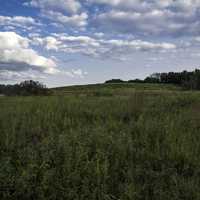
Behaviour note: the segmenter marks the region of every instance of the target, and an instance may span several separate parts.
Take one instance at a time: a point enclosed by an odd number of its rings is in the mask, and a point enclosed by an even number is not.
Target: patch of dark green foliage
[[[137,79],[126,81],[124,81],[120,79],[112,79],[105,82],[106,83],[129,83],[147,83],[166,84],[173,84],[178,85],[185,89],[198,90],[200,90],[200,70],[198,69],[194,70],[196,71],[187,72],[189,71],[177,72],[161,73],[157,73],[150,75],[152,76],[147,77],[143,80]]]
[[[16,95],[23,96],[40,95],[48,95],[50,92],[51,91],[47,89],[46,86],[41,83],[37,81],[29,80],[30,81],[26,81],[19,83],[21,84],[9,85],[0,85],[0,94],[3,94],[9,96],[18,96]]]

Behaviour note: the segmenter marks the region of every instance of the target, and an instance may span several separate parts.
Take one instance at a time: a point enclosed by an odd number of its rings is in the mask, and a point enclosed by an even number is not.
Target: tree
[[[104,83],[123,83],[124,81],[120,79],[110,79],[112,80],[108,80]]]
[[[46,95],[50,94],[50,90],[47,89],[46,86],[37,81],[29,80],[27,81],[21,82],[20,84],[10,85],[0,85],[0,94],[4,94],[9,96],[18,95],[28,96],[33,95]]]

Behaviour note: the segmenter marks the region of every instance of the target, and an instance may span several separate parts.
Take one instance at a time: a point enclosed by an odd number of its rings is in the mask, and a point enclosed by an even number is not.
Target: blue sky
[[[200,53],[200,0],[194,0],[89,0],[9,0],[5,1],[1,0],[0,15],[0,83],[13,83],[22,81],[28,79],[32,79],[40,81],[50,87],[66,85],[97,83],[113,78],[120,78],[125,80],[137,78],[143,78],[150,74],[157,72],[192,70],[199,67]]]

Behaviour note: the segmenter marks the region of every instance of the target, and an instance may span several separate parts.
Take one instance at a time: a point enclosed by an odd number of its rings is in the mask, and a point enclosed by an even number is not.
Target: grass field
[[[54,95],[49,97],[0,97],[0,199],[41,200],[152,200],[200,200],[200,92],[183,91],[171,85],[121,84],[112,85],[98,85],[69,87],[53,89]]]

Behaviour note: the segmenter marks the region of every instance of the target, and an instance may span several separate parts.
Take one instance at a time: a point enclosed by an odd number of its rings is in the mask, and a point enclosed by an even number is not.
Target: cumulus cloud
[[[87,13],[83,13],[85,12],[79,14],[75,14],[70,16],[65,15],[60,12],[55,12],[57,11],[48,10],[50,11],[43,11],[42,16],[43,16],[49,19],[62,24],[64,25],[68,25],[74,27],[83,27],[87,25],[87,21],[88,17]]]
[[[29,0],[23,4],[41,9],[41,15],[55,22],[54,25],[59,26],[59,24],[70,26],[83,28],[89,25],[90,28],[96,28],[100,32],[115,32],[128,33],[136,35],[157,35],[164,36],[168,35],[175,36],[200,34],[199,28],[200,24],[199,20],[200,14],[200,0],[125,0],[55,0]]]
[[[29,69],[28,71],[13,71],[0,69],[0,80],[3,81],[8,81],[12,80],[13,81],[20,81],[29,79],[38,80],[46,79],[48,77],[44,75],[46,74],[42,74],[33,70]],[[56,73],[56,75],[63,76],[71,78],[86,78],[84,77],[88,74],[87,72],[82,70],[83,69],[73,69],[69,70],[58,70]]]
[[[55,57],[47,58],[38,54],[36,51],[31,48],[31,45],[40,45],[45,46],[47,50],[53,50],[57,51],[61,42],[55,38],[51,36],[44,38],[35,38],[39,36],[38,34],[30,34],[28,39],[19,35],[14,32],[0,32],[0,81],[14,80],[15,81],[29,79],[42,79],[46,78],[46,75],[62,75],[72,78],[84,78],[88,73],[80,69],[73,69],[69,70],[59,69],[56,63],[57,59]]]
[[[40,55],[34,50],[30,48],[30,43],[29,39],[26,38],[19,35],[14,32],[0,32],[0,66],[1,74],[3,69],[4,73],[7,71],[14,72],[21,72],[31,70],[39,71],[40,72],[49,74],[53,74],[57,72],[56,64],[53,60]]]
[[[30,0],[23,4],[34,7],[39,8],[42,16],[51,20],[58,27],[60,23],[65,26],[69,26],[82,28],[88,26],[91,28],[96,28],[98,32],[115,32],[128,33],[136,35],[157,35],[164,36],[168,35],[175,36],[200,34],[199,28],[200,24],[199,20],[200,14],[200,0],[125,0],[54,0]]]
[[[61,24],[70,26],[75,27],[83,27],[87,25],[87,22],[88,16],[86,12],[82,12],[81,9],[82,7],[80,2],[76,0],[32,0],[29,2],[24,3],[24,5],[29,6],[35,7],[40,9],[41,11],[41,15],[44,17]],[[59,25],[55,24],[53,24],[57,26]]]
[[[110,31],[112,30],[122,32],[130,33],[134,34],[153,35],[174,35],[199,34],[199,24],[200,11],[199,13],[200,5],[200,0],[189,0],[185,1],[181,0],[164,0],[160,1],[156,0],[112,0],[108,1],[104,0],[89,0],[90,3],[103,4],[109,7],[95,16],[95,20],[94,24],[98,28],[100,27]]]
[[[47,78],[43,75],[37,73],[36,75],[35,72],[31,71],[32,70],[19,72],[17,71],[1,70],[0,71],[0,80],[3,81],[8,81],[13,80],[11,81],[16,81],[21,80],[19,81],[30,79],[44,79]]]
[[[118,57],[119,59],[124,58],[124,55],[130,54],[136,51],[146,51],[159,52],[172,51],[176,50],[176,45],[171,43],[167,43],[163,42],[159,43],[155,43],[147,41],[137,40],[130,40],[126,39],[122,40],[118,39],[111,39],[95,38],[87,36],[71,36],[63,34],[54,34],[54,36],[46,37],[43,38],[39,37],[32,38],[33,43],[36,45],[40,45],[44,46],[47,50],[51,50],[63,52],[68,53],[77,53],[91,57],[102,58],[114,58]]]
[[[167,9],[176,8],[176,11],[193,11],[199,8],[200,7],[200,3],[199,0],[161,0],[163,1],[155,0],[112,0],[89,0],[90,4],[91,3],[103,4],[111,6],[115,8],[127,10],[131,9],[134,10],[139,10],[144,12],[148,10],[157,9]]]
[[[76,0],[32,0],[32,1],[24,3],[24,5],[32,6],[33,7],[37,7],[41,9],[47,9],[64,11],[71,14],[77,13],[80,10],[81,6],[80,2]]]
[[[15,30],[16,28],[17,27],[22,28],[28,30],[34,29],[32,28],[36,26],[41,26],[41,23],[37,21],[33,18],[32,17],[16,16],[10,17],[12,16],[0,16],[0,26],[1,26],[8,30]]]
[[[101,38],[104,37],[105,34],[101,32],[96,32],[98,33],[94,33],[94,36]]]
[[[73,69],[70,71],[65,71],[67,70],[59,72],[63,75],[65,75],[71,78],[84,78],[88,73],[87,72],[82,70],[83,69]]]

